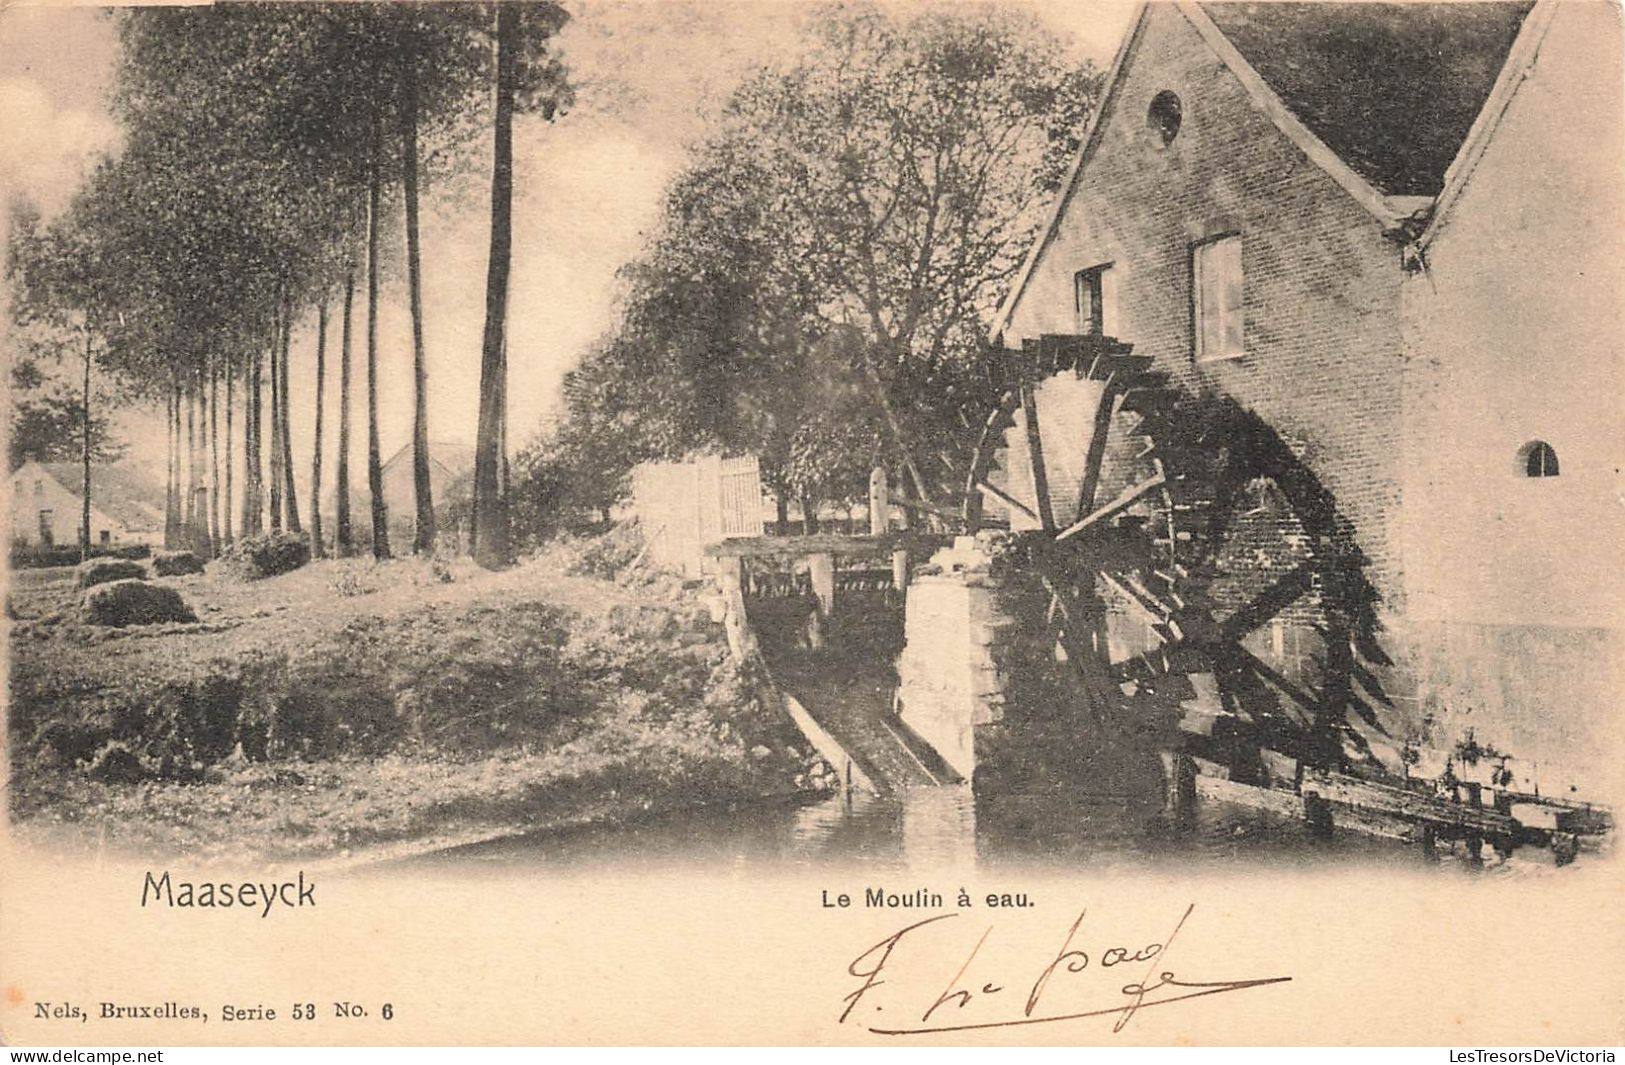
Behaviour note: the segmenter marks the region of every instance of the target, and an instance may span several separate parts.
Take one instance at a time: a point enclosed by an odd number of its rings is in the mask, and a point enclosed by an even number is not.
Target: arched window
[[[1559,462],[1555,451],[1546,441],[1536,440],[1528,443],[1519,450],[1518,468],[1526,477],[1554,477],[1559,475]]]
[[[1158,134],[1164,145],[1170,144],[1179,132],[1182,122],[1182,103],[1178,95],[1171,91],[1165,90],[1160,92],[1153,98],[1148,112],[1147,125]]]

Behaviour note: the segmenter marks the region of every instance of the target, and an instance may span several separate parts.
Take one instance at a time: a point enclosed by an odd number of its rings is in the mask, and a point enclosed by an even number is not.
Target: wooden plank
[[[1301,789],[1305,795],[1316,794],[1328,802],[1376,814],[1400,817],[1414,821],[1445,825],[1490,835],[1511,837],[1517,835],[1519,826],[1513,818],[1490,809],[1452,802],[1331,772],[1305,767]]]
[[[1015,393],[1006,391],[998,404],[988,415],[982,428],[967,477],[963,515],[968,531],[973,534],[979,529],[981,520],[981,495],[976,489],[977,484],[984,479],[994,449],[992,445],[1000,421],[1009,416]]]
[[[892,503],[908,510],[913,510],[931,514],[957,524],[963,519],[962,514],[947,508],[926,502],[916,498],[905,496],[898,496],[893,498]]]
[[[797,728],[824,760],[835,770],[845,789],[859,789],[874,795],[881,795],[885,792],[857,764],[853,758],[829,732],[821,726],[794,696],[781,691],[782,705]]]
[[[832,616],[835,608],[835,566],[833,553],[815,553],[809,557],[809,570],[813,591],[825,616]]]
[[[1093,434],[1088,443],[1079,490],[1078,504],[1074,515],[1088,514],[1094,507],[1110,429],[1116,414],[1122,403],[1122,393],[1112,386],[1116,375],[1107,375],[1093,420]]]
[[[1158,461],[1157,471],[1152,477],[1126,490],[1113,500],[1093,512],[1058,534],[1056,540],[1064,540],[1077,534],[1092,525],[1125,509],[1146,493],[1166,483],[1165,474]]]
[[[1106,570],[1102,570],[1098,573],[1108,584],[1117,591],[1122,598],[1136,607],[1148,618],[1155,623],[1162,623],[1165,619],[1165,615],[1157,612],[1143,600]]]
[[[842,556],[885,554],[900,548],[907,549],[922,557],[951,542],[951,537],[904,531],[880,536],[821,533],[800,536],[735,538],[706,545],[705,554],[718,558],[767,558],[790,559],[813,554],[826,553]]]
[[[1213,776],[1198,775],[1194,781],[1197,796],[1202,800],[1226,802],[1254,809],[1259,809],[1297,820],[1305,817],[1302,797],[1293,792],[1259,787]]]
[[[1038,421],[1034,388],[1029,384],[1020,389],[1029,457],[1035,492],[1039,520],[1045,531],[1053,530],[1055,526],[1044,459],[1040,425]]]
[[[998,487],[984,480],[977,480],[974,485],[978,490],[995,498],[1014,509],[1018,510],[1034,520],[1039,520],[1038,516],[1033,510],[1016,498]]]
[[[884,467],[877,466],[872,469],[869,484],[869,531],[871,535],[884,535],[889,531],[890,513],[890,495],[887,474]]]

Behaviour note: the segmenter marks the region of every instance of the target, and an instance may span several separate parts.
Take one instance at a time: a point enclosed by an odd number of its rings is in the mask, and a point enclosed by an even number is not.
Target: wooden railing
[[[705,554],[716,561],[717,583],[724,594],[750,595],[754,583],[747,566],[778,563],[785,572],[785,585],[793,591],[801,582],[793,575],[796,562],[805,563],[808,583],[826,618],[835,610],[835,593],[840,583],[838,561],[848,559],[890,559],[890,587],[901,590],[907,587],[910,561],[926,557],[950,541],[950,537],[912,532],[869,535],[812,534],[803,536],[734,538],[707,545]],[[865,574],[864,583],[875,583],[872,571],[881,567],[847,567]],[[845,582],[850,590],[856,575]]]

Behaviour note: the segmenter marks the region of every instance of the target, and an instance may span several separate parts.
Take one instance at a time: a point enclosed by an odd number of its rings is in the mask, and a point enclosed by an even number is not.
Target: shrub
[[[222,554],[221,559],[227,569],[246,580],[257,580],[290,572],[307,564],[310,558],[309,544],[303,536],[280,531],[241,538]]]
[[[131,578],[142,578],[146,576],[146,569],[141,563],[130,560],[114,559],[91,559],[78,566],[76,582],[79,588],[87,588],[104,583]]]
[[[572,574],[615,580],[644,556],[645,542],[636,518],[619,524],[606,533],[585,541],[578,555],[568,567]]]
[[[194,622],[198,619],[174,588],[150,584],[140,579],[124,579],[95,586],[86,593],[83,604],[84,621],[89,624],[118,627],[173,622]]]
[[[153,559],[153,571],[156,576],[175,576],[204,573],[204,563],[194,552],[184,550],[160,552]]]
[[[91,759],[85,772],[92,778],[106,783],[123,784],[137,783],[147,778],[149,774],[140,759],[122,743],[112,742],[97,752]]]

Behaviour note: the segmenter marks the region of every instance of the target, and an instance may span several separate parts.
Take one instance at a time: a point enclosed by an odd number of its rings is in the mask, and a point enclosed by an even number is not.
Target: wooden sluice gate
[[[870,690],[892,675],[893,664],[881,641],[847,640],[862,647],[864,662],[843,661],[838,668],[818,656],[853,651],[829,634],[876,625],[886,628],[900,615],[911,561],[935,550],[946,538],[910,532],[871,535],[816,534],[800,536],[733,538],[706,547],[719,592],[731,647],[737,658],[754,663],[770,692],[821,756],[835,769],[843,789],[882,794],[933,778],[886,717],[891,705],[889,692]]]
[[[796,536],[735,538],[708,545],[704,553],[716,563],[719,584],[737,583],[741,594],[755,598],[782,598],[811,593],[816,597],[826,614],[834,612],[836,591],[906,589],[910,560],[926,556],[949,541],[950,537],[908,532],[873,534],[822,533]]]

